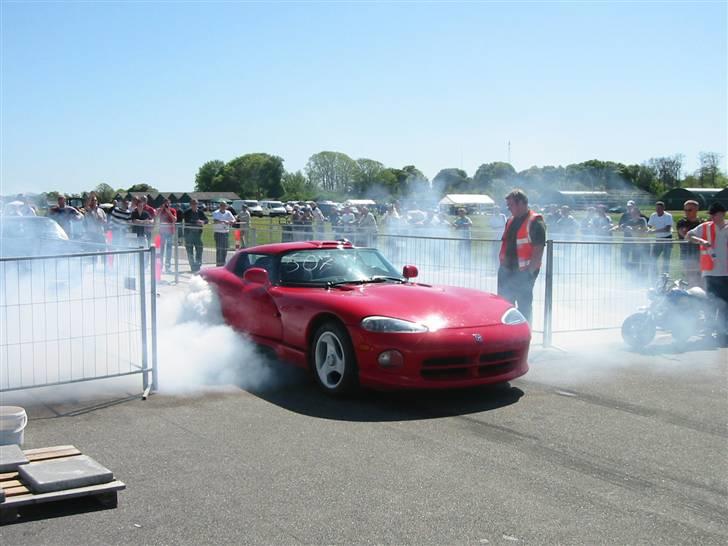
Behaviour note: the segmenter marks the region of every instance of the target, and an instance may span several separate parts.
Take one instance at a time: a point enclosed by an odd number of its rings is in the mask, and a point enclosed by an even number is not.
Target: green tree
[[[679,154],[671,156],[652,158],[647,162],[648,166],[654,171],[657,179],[666,190],[679,187],[683,161],[683,156]]]
[[[456,168],[447,168],[439,171],[437,175],[433,179],[432,184],[433,188],[440,194],[455,193],[467,193],[473,190],[472,181],[464,170]]]
[[[473,177],[474,186],[479,191],[486,193],[492,190],[494,181],[499,180],[504,183],[516,176],[516,171],[510,163],[502,162],[491,162],[493,163],[481,164],[476,171]]]
[[[133,185],[126,190],[128,192],[144,192],[148,193],[153,192],[157,192],[156,188],[146,183],[139,183]]]
[[[696,174],[700,181],[700,187],[717,187],[718,181],[721,177],[720,164],[721,155],[714,152],[701,152],[699,155],[700,166]]]
[[[323,151],[311,156],[308,161],[305,169],[306,173],[313,184],[324,191],[331,192],[347,193],[351,191],[358,169],[356,162],[351,158],[342,152]]]
[[[316,189],[307,177],[300,170],[293,173],[289,172],[284,173],[282,180],[282,186],[284,191],[283,195],[283,199],[288,200],[310,200],[315,196]]]
[[[282,181],[284,171],[282,158],[265,153],[251,153],[236,158],[226,164],[221,175],[221,182],[219,191],[234,191],[244,198],[252,197],[259,199],[265,197],[278,198],[282,196],[284,192]]]
[[[234,190],[222,190],[218,188],[222,181],[222,175],[225,164],[222,160],[211,160],[202,165],[199,169],[195,177],[195,187],[196,191],[236,191]]]
[[[112,201],[117,192],[108,184],[104,183],[99,183],[94,190],[98,197],[100,203],[108,203]]]

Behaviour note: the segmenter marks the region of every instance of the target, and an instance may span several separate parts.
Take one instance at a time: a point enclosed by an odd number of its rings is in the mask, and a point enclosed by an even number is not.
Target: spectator
[[[147,204],[147,196],[143,196],[139,197],[134,197],[132,200],[132,209],[137,211],[138,207],[138,203],[141,202],[145,211],[148,215],[150,219],[154,220],[156,216],[156,209]],[[147,240],[147,244],[151,242],[152,231],[154,222],[147,224],[143,224],[147,227],[144,228],[146,232],[144,235]]]
[[[203,211],[198,208],[198,202],[195,198],[190,201],[190,208],[185,212],[183,217],[184,221],[185,246],[192,274],[198,273],[201,267],[203,250],[202,235],[203,226],[208,223],[208,219]]]
[[[216,246],[216,265],[221,266],[225,265],[229,244],[229,236],[230,226],[234,224],[235,218],[227,208],[227,204],[223,201],[221,201],[217,210],[213,212],[214,235]]]
[[[132,231],[137,237],[138,244],[141,246],[149,246],[151,238],[151,227],[154,221],[153,217],[145,208],[143,199],[136,199],[136,208],[132,211],[130,216],[132,227]]]
[[[354,231],[354,227],[356,222],[356,218],[350,207],[345,207],[341,216],[340,221],[340,230],[343,237],[348,239],[352,237]]]
[[[690,243],[687,239],[687,233],[705,221],[698,217],[699,203],[693,200],[689,200],[684,203],[683,211],[686,215],[677,222],[677,228],[678,238],[686,243],[680,244],[680,257],[683,273],[689,286],[702,286],[702,279],[700,271],[700,254],[698,246]]]
[[[84,226],[84,238],[88,241],[102,245],[106,244],[105,234],[107,222],[106,214],[98,205],[98,198],[94,191],[89,196],[85,205]]]
[[[325,238],[325,217],[323,213],[317,203],[313,202],[311,205],[311,211],[313,222],[315,238],[321,240]]]
[[[165,273],[171,273],[171,260],[172,250],[176,228],[177,216],[176,210],[172,208],[169,199],[164,199],[163,203],[158,212],[157,218],[159,222],[159,230],[161,239],[160,256],[160,262],[164,262]]]
[[[586,212],[586,216],[579,222],[579,226],[582,237],[587,240],[592,240],[594,237],[593,222],[596,217],[596,207],[588,207]]]
[[[555,233],[560,235],[562,239],[573,240],[577,239],[579,229],[579,225],[575,218],[570,214],[571,210],[567,204],[560,207],[560,216],[553,226],[553,229]]]
[[[611,238],[613,225],[611,219],[607,213],[607,209],[605,205],[597,205],[594,217],[590,220],[590,230],[596,239],[600,239]]]
[[[302,240],[311,240],[313,237],[313,215],[309,206],[307,205],[302,207],[301,214],[301,220]]]
[[[656,212],[652,213],[647,223],[649,230],[655,234],[655,241],[652,246],[651,256],[652,260],[652,270],[653,274],[659,273],[658,261],[662,255],[662,273],[669,273],[672,248],[672,235],[673,219],[670,213],[665,212],[665,204],[661,201],[655,202]]]
[[[240,244],[242,248],[245,248],[247,244],[247,235],[250,228],[251,222],[251,215],[247,206],[248,205],[242,204],[241,209],[236,218],[237,224],[240,231]]]
[[[687,232],[687,239],[700,245],[700,269],[706,285],[706,292],[716,303],[718,321],[717,326],[717,331],[721,345],[726,346],[728,339],[728,225],[725,221],[726,209],[721,203],[712,203],[708,210],[710,220],[701,224]]]
[[[73,236],[73,230],[70,223],[80,221],[84,218],[83,216],[76,208],[66,204],[66,196],[60,195],[57,200],[57,205],[52,207],[49,212],[49,217],[56,221],[64,230],[69,237]]]
[[[516,305],[519,310],[530,323],[532,322],[532,305],[534,284],[539,273],[546,240],[546,226],[542,216],[529,209],[527,195],[521,190],[515,189],[505,197],[511,216],[506,225],[499,254],[500,262],[498,273],[498,294]]]
[[[647,253],[643,244],[639,242],[647,230],[647,217],[641,214],[634,201],[629,200],[627,204],[627,211],[621,217],[618,225],[615,229],[622,230],[624,242],[621,249],[621,254],[623,265],[629,270],[638,275],[646,273],[647,261]]]
[[[471,237],[472,221],[466,214],[466,209],[462,207],[457,209],[457,217],[452,223],[455,230],[461,240],[460,243],[461,256],[465,267],[469,268],[471,260]]]
[[[545,207],[544,217],[546,225],[552,230],[556,223],[561,217],[561,215],[558,206],[555,204],[550,204]]]
[[[119,246],[125,246],[127,244],[132,211],[129,209],[127,201],[124,199],[120,199],[115,206],[109,213],[109,223],[112,233],[112,244]]]
[[[358,222],[358,225],[360,229],[361,237],[361,241],[364,246],[370,246],[368,247],[376,246],[376,239],[378,231],[377,221],[373,213],[365,205],[361,210],[361,216]]]
[[[502,213],[500,207],[494,206],[489,216],[488,223],[490,229],[493,233],[493,239],[500,241],[502,237],[505,227],[507,220],[506,216]]]

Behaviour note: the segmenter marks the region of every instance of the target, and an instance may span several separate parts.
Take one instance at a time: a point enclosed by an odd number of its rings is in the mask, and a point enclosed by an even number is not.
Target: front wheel
[[[623,339],[632,349],[642,349],[651,342],[655,335],[656,331],[656,326],[654,321],[648,313],[640,312],[629,316],[623,323],[621,331]]]
[[[311,359],[315,378],[320,387],[328,394],[341,395],[354,391],[358,385],[358,372],[356,358],[349,335],[344,326],[336,322],[330,321],[319,327],[314,336],[311,349]]]

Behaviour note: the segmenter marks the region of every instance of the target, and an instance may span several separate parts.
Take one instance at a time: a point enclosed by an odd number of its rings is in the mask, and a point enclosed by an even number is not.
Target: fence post
[[[553,307],[553,240],[546,240],[546,266],[545,283],[544,308],[543,347],[550,347],[552,343],[552,329]]]
[[[175,280],[175,284],[179,284],[179,247],[178,249],[179,241],[178,232],[179,228],[175,223],[174,227],[173,242],[173,251],[175,267],[175,274],[174,272]]]
[[[145,260],[146,251],[140,249],[138,254],[139,258],[139,266],[138,270],[139,280],[140,305],[142,346],[142,368],[143,390],[146,394],[149,384],[147,372],[148,368],[147,347],[147,334],[146,297],[146,281],[145,277],[146,273]],[[152,271],[151,278],[154,278],[153,268],[154,268],[153,262],[149,262],[152,264]]]
[[[153,273],[151,276],[151,287],[150,285],[151,300],[150,304],[151,308],[151,350],[152,372],[152,391],[156,391],[158,387],[157,345],[157,293],[156,278]],[[151,263],[155,263],[155,255],[156,249],[151,246]]]

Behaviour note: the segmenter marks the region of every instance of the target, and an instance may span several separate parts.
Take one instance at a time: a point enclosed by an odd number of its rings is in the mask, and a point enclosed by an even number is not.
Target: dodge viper
[[[526,320],[512,304],[492,294],[470,289],[422,284],[413,281],[419,271],[409,264],[400,273],[376,249],[355,247],[346,241],[309,241],[255,246],[238,251],[225,266],[202,270],[201,275],[218,293],[224,318],[228,324],[246,334],[255,342],[273,349],[280,359],[311,370],[321,388],[331,394],[343,394],[361,386],[383,389],[418,388],[453,388],[505,382],[525,374],[531,333]]]

